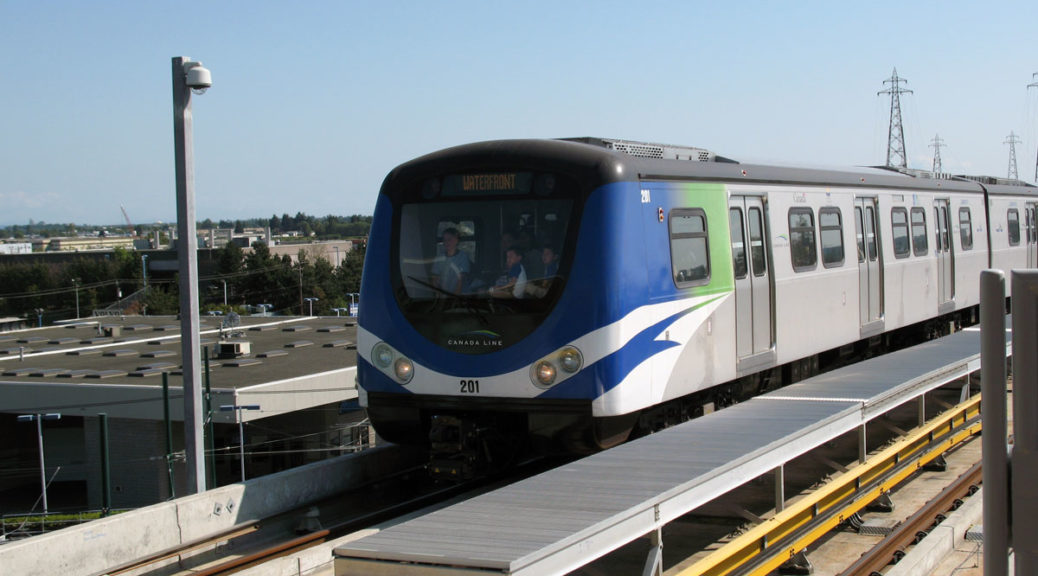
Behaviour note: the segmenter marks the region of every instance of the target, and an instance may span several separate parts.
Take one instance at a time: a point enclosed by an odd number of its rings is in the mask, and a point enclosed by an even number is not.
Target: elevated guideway
[[[966,389],[969,375],[980,369],[980,329],[969,330],[827,373],[573,463],[501,489],[388,528],[336,548],[336,575],[383,574],[566,574],[648,533],[657,544],[647,560],[648,569],[661,564],[663,526],[745,483],[774,470],[780,480],[784,464],[841,435],[858,430],[861,459],[865,457],[866,426],[872,419],[916,399],[922,415],[925,393],[961,380]],[[778,489],[775,508],[782,509],[784,495]],[[1006,330],[1006,354],[1010,354],[1010,330]]]

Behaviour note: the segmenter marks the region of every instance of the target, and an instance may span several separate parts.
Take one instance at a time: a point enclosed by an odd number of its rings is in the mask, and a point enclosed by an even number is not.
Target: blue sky
[[[171,58],[184,55],[212,70],[214,88],[193,99],[197,218],[232,219],[288,214],[371,214],[382,178],[397,164],[436,149],[477,140],[522,137],[600,136],[700,146],[735,159],[824,166],[874,165],[885,162],[889,100],[876,94],[895,67],[914,92],[902,100],[909,167],[930,168],[935,133],[941,135],[944,170],[1007,176],[1010,131],[1020,136],[1017,154],[1020,177],[1033,179],[1038,128],[1038,89],[1026,89],[1038,67],[1034,41],[1038,2],[823,2],[437,1],[220,2],[0,0],[0,204],[0,225],[44,222],[121,224],[121,205],[136,223],[175,220],[171,78]]]

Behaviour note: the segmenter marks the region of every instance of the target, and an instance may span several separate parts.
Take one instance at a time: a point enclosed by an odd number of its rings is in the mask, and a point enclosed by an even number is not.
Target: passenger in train
[[[499,298],[524,298],[527,282],[527,276],[522,264],[522,254],[520,246],[514,245],[505,251],[506,271],[497,281],[490,291],[491,296]]]
[[[541,259],[543,266],[543,278],[549,279],[555,276],[558,272],[558,258],[554,248],[549,245],[545,245],[542,250]]]
[[[526,289],[526,293],[531,296],[538,298],[544,297],[547,293],[558,272],[558,259],[554,247],[547,245],[541,249],[540,259],[542,266],[540,275],[536,276],[528,282]]]
[[[437,287],[454,294],[460,294],[466,286],[471,269],[471,263],[467,254],[458,249],[459,239],[459,234],[456,228],[451,227],[444,230],[442,234],[442,241],[444,248],[444,253],[435,260],[432,267],[432,282]]]
[[[521,250],[523,267],[526,271],[529,278],[539,278],[543,276],[542,271],[542,253],[536,247],[533,235],[528,228],[522,228],[519,234],[518,243]]]

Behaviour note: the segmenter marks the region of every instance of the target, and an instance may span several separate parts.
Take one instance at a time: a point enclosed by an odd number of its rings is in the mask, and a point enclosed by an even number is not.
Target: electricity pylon
[[[942,164],[940,150],[942,147],[946,146],[941,138],[937,135],[936,135],[929,146],[935,149],[933,160],[933,166],[932,171],[935,177],[939,176],[942,171]]]
[[[1016,144],[1020,143],[1021,141],[1015,133],[1011,131],[1011,132],[1004,144],[1010,144],[1010,151],[1009,164],[1007,178],[1014,180],[1018,179],[1017,163],[1016,156]]]
[[[891,94],[890,117],[888,136],[888,145],[886,166],[893,167],[907,168],[907,159],[905,149],[904,136],[901,117],[900,94],[912,93],[914,91],[901,87],[901,83],[907,84],[907,80],[898,76],[895,67],[891,77],[883,82],[892,85],[885,90],[879,91],[876,95]]]

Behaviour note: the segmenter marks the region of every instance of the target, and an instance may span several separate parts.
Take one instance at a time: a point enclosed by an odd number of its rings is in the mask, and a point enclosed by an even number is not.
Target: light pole
[[[243,421],[242,410],[260,410],[260,405],[221,405],[219,410],[223,412],[232,411],[236,411],[236,419],[239,427],[240,451],[241,481],[244,482],[246,478],[245,473],[244,445],[243,426]]]
[[[223,286],[224,306],[227,307],[228,303],[227,283],[226,280],[222,280]]]
[[[315,297],[308,297],[304,299],[309,303],[309,316],[313,316],[313,302],[315,301],[319,301],[319,298]]]
[[[209,70],[185,57],[174,57],[172,61],[172,78],[174,121],[174,143],[178,241],[179,281],[181,329],[182,367],[184,387],[184,427],[188,493],[200,493],[206,490],[205,458],[203,436],[203,412],[200,352],[196,223],[194,195],[193,130],[191,106],[192,91],[204,91],[213,84]]]
[[[78,292],[79,282],[79,278],[73,278],[72,281],[75,290],[76,312],[76,319],[78,320],[80,317],[80,312]]]
[[[142,253],[141,257],[142,265],[142,270],[143,284],[146,289],[147,287],[147,266],[146,262],[147,262],[148,255]]]
[[[43,414],[20,415],[16,418],[18,422],[28,422],[35,421],[37,425],[39,456],[40,454],[40,473],[42,496],[43,509],[44,515],[48,513],[47,485],[46,476],[42,424],[42,420],[59,420],[62,414],[56,413]]]

